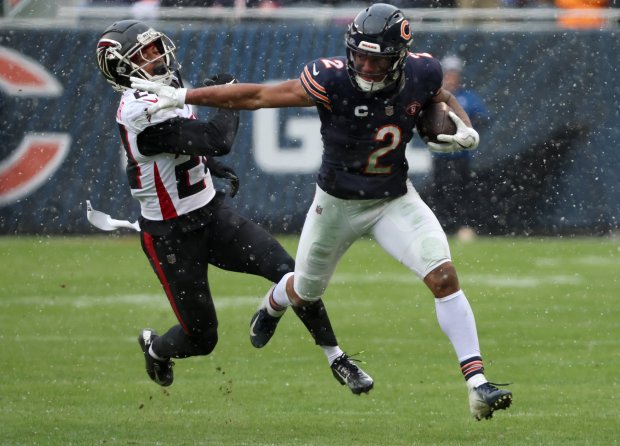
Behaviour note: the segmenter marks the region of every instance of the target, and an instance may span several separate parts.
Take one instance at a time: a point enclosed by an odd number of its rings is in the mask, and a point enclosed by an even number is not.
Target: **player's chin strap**
[[[90,200],[86,200],[87,212],[87,219],[91,224],[99,229],[106,231],[110,231],[122,228],[128,228],[140,232],[140,226],[137,221],[133,222],[125,220],[120,220],[114,219],[109,215],[94,209],[91,204]]]

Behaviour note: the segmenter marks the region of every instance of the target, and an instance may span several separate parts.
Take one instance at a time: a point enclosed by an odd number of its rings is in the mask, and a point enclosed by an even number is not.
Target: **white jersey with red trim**
[[[140,202],[142,216],[147,219],[159,221],[171,219],[202,207],[211,201],[215,195],[215,190],[209,171],[205,168],[206,158],[202,156],[175,154],[172,147],[170,153],[164,152],[148,156],[142,154],[138,145],[138,135],[148,127],[176,118],[196,119],[188,105],[181,109],[172,109],[162,110],[150,116],[146,112],[147,107],[158,101],[157,95],[135,90],[127,90],[123,93],[116,117],[127,156],[127,171],[132,196]]]

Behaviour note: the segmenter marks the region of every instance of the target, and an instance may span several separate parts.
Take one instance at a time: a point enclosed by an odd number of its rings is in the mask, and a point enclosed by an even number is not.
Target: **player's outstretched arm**
[[[315,105],[303,89],[300,80],[291,80],[273,84],[261,84],[243,83],[229,84],[192,89],[176,88],[162,85],[138,78],[132,78],[132,87],[137,89],[154,93],[159,96],[159,101],[148,109],[149,115],[165,108],[182,107],[186,104],[200,105],[224,108],[253,110],[264,108],[294,107],[296,106],[307,107]]]
[[[234,85],[227,85],[219,87],[205,87],[186,91],[185,104],[204,105],[224,108],[254,110],[264,108],[298,107],[313,106],[314,102],[309,98],[298,79],[271,84],[239,83]]]

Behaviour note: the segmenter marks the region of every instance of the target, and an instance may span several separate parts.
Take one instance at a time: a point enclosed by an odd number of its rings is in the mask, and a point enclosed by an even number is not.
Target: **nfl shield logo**
[[[385,112],[387,116],[393,116],[394,112],[394,106],[390,105],[385,107]]]

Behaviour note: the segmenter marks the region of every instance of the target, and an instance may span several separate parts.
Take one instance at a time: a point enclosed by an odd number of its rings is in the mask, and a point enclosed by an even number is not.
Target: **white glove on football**
[[[453,135],[441,134],[437,136],[437,140],[441,141],[441,143],[428,142],[427,144],[432,152],[441,153],[450,153],[463,150],[474,150],[478,147],[479,141],[479,135],[476,130],[466,125],[454,112],[450,111],[449,115],[457,127],[456,133]]]
[[[187,89],[185,88],[177,88],[170,86],[164,85],[140,78],[136,77],[130,77],[132,88],[153,93],[158,96],[158,102],[148,108],[147,112],[150,116],[162,109],[179,108],[183,108],[185,104],[185,100]]]

